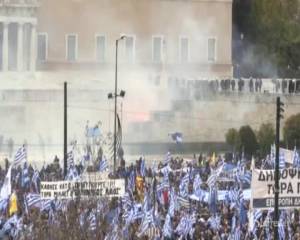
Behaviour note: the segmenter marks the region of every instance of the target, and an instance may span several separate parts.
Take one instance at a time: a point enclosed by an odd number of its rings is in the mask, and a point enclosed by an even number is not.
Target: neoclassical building
[[[123,36],[127,36],[118,44],[118,74],[119,88],[127,91],[122,105],[124,138],[126,143],[127,126],[136,121],[151,121],[154,111],[167,111],[171,110],[170,95],[170,82],[175,81],[184,84],[190,80],[232,77],[231,44],[232,20],[232,0],[0,0],[0,18],[1,22],[0,35],[0,121],[4,124],[0,125],[0,133],[4,138],[4,144],[7,138],[13,138],[16,144],[21,144],[24,140],[38,149],[40,145],[44,146],[46,152],[60,151],[62,146],[62,90],[64,81],[69,82],[69,139],[79,138],[87,120],[97,122],[100,118],[103,123],[103,128],[112,129],[112,103],[107,98],[107,94],[114,89],[114,84],[116,53],[116,40]],[[128,141],[162,141],[146,135],[144,139],[137,138],[130,131]],[[170,130],[167,126],[157,126],[164,129],[164,134]],[[120,112],[122,107],[118,106]]]

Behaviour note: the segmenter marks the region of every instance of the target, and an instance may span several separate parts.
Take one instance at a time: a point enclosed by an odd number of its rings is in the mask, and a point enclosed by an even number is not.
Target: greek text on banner
[[[122,197],[125,193],[125,179],[114,179],[116,180],[108,179],[93,181],[67,181],[45,182],[41,182],[41,195],[42,199],[55,199],[53,198],[62,199],[72,199],[80,197],[81,198],[88,198],[93,197],[97,198],[104,197]]]
[[[274,170],[264,170],[254,169],[252,173],[252,181],[251,185],[252,193],[251,195],[253,208],[261,208],[265,209],[274,207],[274,196],[275,178],[275,174]],[[300,170],[296,169],[290,168],[286,169],[280,170],[279,177],[279,208],[291,208],[300,207]]]

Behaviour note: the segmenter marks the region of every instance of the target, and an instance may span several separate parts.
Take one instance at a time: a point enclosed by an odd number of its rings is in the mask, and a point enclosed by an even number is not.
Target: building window
[[[69,61],[76,61],[77,59],[78,41],[78,36],[75,34],[68,34],[66,38],[66,59]]]
[[[215,62],[216,60],[216,39],[214,38],[209,38],[208,41],[208,61],[211,62]]]
[[[105,54],[106,40],[105,36],[101,35],[96,35],[96,60],[100,62],[104,62],[105,60]]]
[[[189,61],[189,39],[186,37],[180,37],[179,44],[179,55],[180,61],[181,63],[185,63]]]
[[[125,61],[128,62],[132,63],[134,62],[135,54],[135,38],[134,36],[126,35],[125,42]]]
[[[45,61],[47,60],[48,46],[48,37],[46,33],[38,33],[37,42],[37,57],[38,61]]]
[[[152,58],[153,62],[158,63],[160,63],[162,61],[163,47],[163,37],[159,36],[155,36],[154,38],[153,36],[152,43]]]

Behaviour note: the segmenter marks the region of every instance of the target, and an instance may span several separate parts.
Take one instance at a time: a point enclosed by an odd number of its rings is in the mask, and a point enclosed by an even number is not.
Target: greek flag
[[[8,198],[4,198],[0,200],[0,211],[5,211],[8,205]]]
[[[145,190],[144,198],[143,207],[143,211],[146,212],[148,211],[150,205],[150,201],[148,192]]]
[[[281,212],[280,219],[279,218],[278,228],[279,238],[280,240],[284,240],[286,239],[285,236],[285,221],[283,212]]]
[[[163,228],[163,236],[165,237],[172,238],[173,228],[172,229],[171,217],[168,213],[166,216],[165,222]]]
[[[169,164],[169,163],[171,160],[171,153],[169,152],[167,152],[164,162],[164,164]]]
[[[179,187],[180,195],[183,197],[187,197],[188,193],[189,176],[188,174],[184,174],[186,175],[182,177]]]
[[[246,171],[242,179],[243,179],[243,182],[250,184],[251,184],[252,174],[250,171]]]
[[[221,227],[220,222],[221,220],[219,216],[211,216],[208,220],[208,222],[211,228],[215,230],[216,230],[220,229],[220,225]]]
[[[146,162],[145,164],[145,159],[143,156],[140,167],[140,172],[142,177],[145,177],[146,169],[146,165],[145,167]]]
[[[127,189],[130,191],[134,191],[135,187],[135,172],[132,170],[129,177]]]
[[[71,166],[68,170],[66,178],[66,180],[74,181],[72,180],[78,180],[79,176],[76,168],[73,164],[73,166]]]
[[[45,199],[47,200],[42,200],[41,212],[42,211],[48,211],[52,208],[52,204],[53,200],[51,199]]]
[[[26,149],[24,145],[18,149],[15,155],[13,164],[16,165],[20,164],[21,163],[25,160],[26,162],[27,156]]]
[[[174,217],[175,212],[176,208],[176,204],[177,200],[175,192],[174,194],[174,189],[172,188],[170,192],[170,202],[168,211],[168,215],[171,217]]]
[[[153,213],[153,209],[152,209],[148,211],[144,214],[144,217],[140,226],[138,235],[136,236],[140,237],[146,232],[149,227],[154,226],[154,220]]]
[[[293,167],[296,168],[300,168],[300,160],[299,153],[297,151],[296,147],[294,148],[293,161]]]
[[[33,183],[35,192],[39,192],[39,187],[38,183],[40,180],[39,171],[37,170],[35,170],[33,175],[32,178],[31,182]]]
[[[240,240],[241,238],[241,231],[239,227],[238,226],[235,230],[233,238],[233,240]]]
[[[26,197],[25,200],[26,198],[27,207],[36,207],[40,208],[41,201],[41,197],[40,194],[30,193],[29,194],[28,193]]]
[[[183,208],[188,209],[190,208],[190,202],[189,200],[179,196],[178,195],[177,199],[179,206]]]
[[[218,196],[217,189],[215,187],[211,187],[213,188],[210,188],[209,195],[209,208],[211,212],[215,214],[217,210],[217,200]]]
[[[22,174],[22,187],[27,187],[30,182],[29,174],[27,164],[27,162],[25,162],[23,167]]]
[[[6,221],[2,229],[6,232],[10,234],[13,238],[16,237],[18,233],[21,229],[20,228],[20,223],[21,217],[19,220],[18,218],[16,214],[15,214]]]
[[[260,221],[259,220],[262,216],[262,210],[258,209],[256,209],[254,213],[254,222]]]
[[[194,179],[193,186],[193,191],[196,196],[200,198],[201,198],[202,194],[202,191],[201,186],[202,182],[201,178],[199,174],[198,173]]]
[[[144,215],[142,211],[142,207],[140,205],[136,204],[135,204],[133,208],[133,220],[134,220],[138,219],[143,218]]]
[[[280,151],[279,156],[279,167],[280,169],[284,169],[285,167],[285,156],[284,152]]]
[[[182,217],[181,220],[177,226],[175,232],[181,236],[185,237],[189,234],[191,235],[193,232],[193,225],[195,222],[195,218],[194,218],[191,216],[186,215]],[[191,238],[193,237],[191,236],[190,236]]]
[[[69,168],[75,165],[74,162],[74,155],[73,151],[69,151],[71,152],[67,153],[67,164],[68,168]]]
[[[91,231],[95,231],[97,226],[96,216],[94,212],[92,211],[91,211],[88,217],[89,229]]]
[[[105,156],[102,156],[102,160],[100,162],[99,171],[101,172],[105,171],[108,167],[108,165],[107,160]]]
[[[171,136],[172,140],[176,142],[177,144],[182,142],[183,141],[183,137],[182,133],[178,132],[174,132],[176,133],[172,133]]]

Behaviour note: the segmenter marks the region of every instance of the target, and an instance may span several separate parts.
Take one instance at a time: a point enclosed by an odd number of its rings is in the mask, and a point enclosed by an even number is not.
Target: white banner
[[[45,182],[41,182],[41,199],[53,199],[55,198],[60,199],[74,199],[79,197],[83,199],[89,198],[112,197],[120,197],[124,196],[125,192],[125,179],[104,179],[95,181],[91,180],[87,181],[82,180],[78,181],[67,181]]]
[[[251,201],[253,208],[257,208],[266,209],[274,207],[274,194],[275,178],[275,174],[274,170],[264,170],[254,169],[252,173],[252,179],[251,186],[252,192],[251,196]],[[280,170],[279,179],[279,208],[300,208],[300,170],[291,168],[287,169]]]

